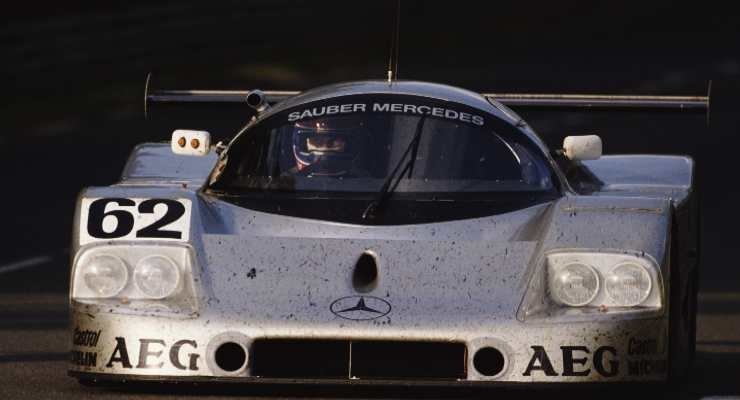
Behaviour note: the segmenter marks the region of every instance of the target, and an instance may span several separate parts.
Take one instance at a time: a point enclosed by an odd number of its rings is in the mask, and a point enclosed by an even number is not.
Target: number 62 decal
[[[79,230],[80,234],[80,246],[94,241],[119,239],[126,240],[152,240],[187,241],[189,234],[191,207],[191,201],[186,199],[102,198],[82,199]]]

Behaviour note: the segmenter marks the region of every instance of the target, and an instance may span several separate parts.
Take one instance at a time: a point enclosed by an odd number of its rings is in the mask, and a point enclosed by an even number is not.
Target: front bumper
[[[178,319],[141,315],[128,315],[105,312],[92,313],[73,307],[70,375],[83,379],[118,381],[211,382],[394,385],[398,384],[445,385],[511,384],[524,383],[665,381],[668,369],[668,323],[664,315],[647,318],[617,319],[602,319],[597,322],[555,323],[523,323],[516,320],[469,324],[463,329],[436,320],[434,326],[405,326],[400,322],[381,324],[364,321],[328,321],[324,323],[303,323],[299,320],[277,320],[273,323],[256,325],[205,315],[190,319]],[[288,339],[296,341],[327,340],[426,343],[458,343],[465,347],[461,361],[463,376],[429,379],[417,374],[362,378],[349,373],[346,377],[322,376],[317,372],[312,376],[254,376],[255,360],[250,356],[254,342],[263,339]],[[245,350],[245,361],[237,368],[222,369],[216,354],[224,343],[236,343]],[[503,364],[493,373],[482,374],[475,357],[482,348],[496,348],[503,356]],[[329,359],[319,354],[307,363],[314,362],[318,372]],[[283,360],[287,367],[293,361],[287,355]],[[435,355],[429,355],[430,362],[435,362]]]

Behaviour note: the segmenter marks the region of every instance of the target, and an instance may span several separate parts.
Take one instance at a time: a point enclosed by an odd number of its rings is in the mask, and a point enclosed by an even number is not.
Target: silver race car
[[[84,189],[77,203],[72,251],[71,286],[71,375],[83,381],[208,381],[391,384],[408,383],[458,385],[516,383],[663,381],[683,374],[694,354],[698,258],[698,220],[693,159],[683,156],[603,155],[599,136],[567,136],[561,149],[549,149],[526,122],[509,108],[528,105],[704,108],[703,98],[484,95],[440,84],[406,81],[365,81],[332,85],[305,92],[256,92],[166,91],[148,93],[150,101],[240,101],[253,106],[257,115],[227,143],[213,145],[207,131],[176,130],[170,144],[146,143],[135,148],[118,184]]]

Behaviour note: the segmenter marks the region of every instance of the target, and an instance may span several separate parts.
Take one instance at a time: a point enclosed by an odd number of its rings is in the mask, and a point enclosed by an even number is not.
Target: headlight
[[[643,266],[628,262],[616,266],[607,274],[605,287],[608,296],[616,303],[620,306],[633,306],[638,305],[644,302],[650,294],[652,286],[651,277]]]
[[[587,265],[580,263],[571,263],[557,269],[550,277],[550,290],[556,301],[571,306],[581,306],[589,303],[594,300],[599,291],[599,277],[594,269]]]
[[[97,295],[101,297],[112,297],[119,293],[126,285],[128,281],[128,271],[126,266],[120,258],[111,255],[101,254],[89,259],[86,263],[81,266],[81,273],[86,286]]]
[[[180,281],[180,273],[176,264],[172,260],[164,256],[154,255],[143,258],[138,262],[134,271],[134,283],[139,290],[147,296],[156,299],[161,299],[170,296],[178,289]]]
[[[196,258],[190,246],[174,244],[126,243],[85,246],[75,256],[71,288],[71,296],[74,303],[100,307],[107,312],[122,313],[154,313],[176,317],[192,317],[198,310],[194,272]]]
[[[662,311],[664,292],[660,266],[651,255],[642,252],[562,249],[549,251],[545,254],[543,262],[533,274],[518,312],[518,318],[523,321],[540,319],[570,321],[592,319],[601,315],[614,315],[622,313],[658,313]]]

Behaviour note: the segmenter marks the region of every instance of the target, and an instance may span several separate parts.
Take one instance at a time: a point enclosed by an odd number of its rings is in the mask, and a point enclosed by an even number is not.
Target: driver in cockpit
[[[369,132],[363,123],[354,118],[333,117],[333,118],[318,119],[296,122],[293,128],[292,141],[292,149],[296,167],[289,169],[288,174],[302,176],[359,177],[368,176],[368,172],[360,166],[362,156],[361,152],[367,145],[369,138]]]

